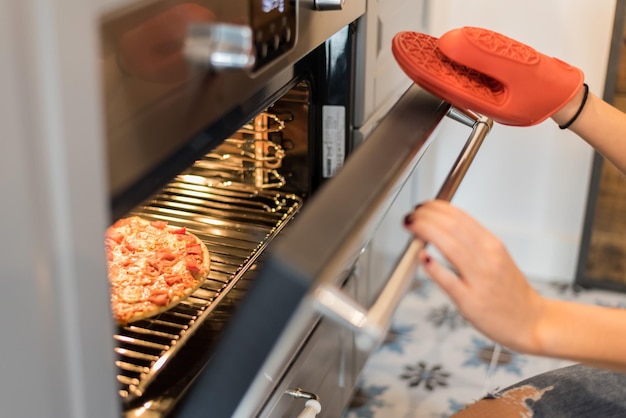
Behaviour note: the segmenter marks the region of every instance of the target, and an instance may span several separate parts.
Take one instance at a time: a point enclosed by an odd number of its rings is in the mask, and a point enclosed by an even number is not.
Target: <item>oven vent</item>
[[[282,151],[272,144],[265,144],[265,149],[271,152],[270,167],[265,162],[254,167],[254,161],[240,158],[226,162],[214,152],[197,161],[189,170],[178,176],[148,202],[131,213],[150,220],[166,221],[170,224],[186,228],[205,242],[211,254],[211,272],[206,282],[188,298],[170,310],[152,318],[120,327],[115,336],[118,372],[119,394],[128,402],[143,395],[148,387],[200,325],[221,315],[217,307],[231,302],[240,288],[245,286],[264,249],[298,211],[302,204],[302,197],[280,191],[280,177],[263,176],[260,184],[239,176],[245,171],[233,169],[235,166],[244,167],[249,163],[262,174],[270,173],[282,157]],[[229,143],[225,143],[220,147],[247,146],[244,139],[239,138]],[[249,143],[259,147],[258,137]]]

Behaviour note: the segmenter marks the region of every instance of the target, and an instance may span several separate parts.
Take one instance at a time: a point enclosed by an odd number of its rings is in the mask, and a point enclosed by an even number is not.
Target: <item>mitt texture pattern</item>
[[[441,53],[437,45],[438,39],[427,34],[412,32],[401,32],[394,39],[392,49],[397,61],[405,73],[426,90],[453,103],[457,103],[459,99],[455,96],[462,92],[470,96],[478,97],[495,104],[502,102],[501,94],[504,87],[495,79],[468,67],[454,62]]]
[[[468,40],[486,52],[508,58],[521,64],[532,65],[539,63],[540,55],[536,50],[527,45],[505,36],[485,29],[473,27],[466,27],[463,32]]]
[[[429,92],[458,108],[469,110],[485,115],[502,124],[517,126],[529,126],[537,124],[550,117],[572,99],[583,85],[584,75],[581,70],[558,59],[544,55],[531,47],[506,36],[483,28],[465,27],[448,31],[439,38],[417,32],[400,32],[393,38],[392,51],[400,67],[416,83]]]

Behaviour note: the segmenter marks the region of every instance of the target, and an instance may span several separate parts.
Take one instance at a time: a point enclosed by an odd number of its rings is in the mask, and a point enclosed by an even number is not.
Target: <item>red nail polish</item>
[[[406,215],[404,219],[404,225],[407,226],[411,225],[413,223],[414,219],[414,216],[411,212],[410,214]]]
[[[428,256],[424,259],[424,263],[426,264],[430,264],[432,260],[430,256]]]

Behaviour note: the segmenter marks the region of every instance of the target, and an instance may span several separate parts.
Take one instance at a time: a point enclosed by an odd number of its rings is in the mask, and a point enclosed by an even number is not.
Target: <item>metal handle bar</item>
[[[369,350],[382,341],[388,329],[392,317],[400,301],[408,289],[418,266],[417,255],[424,246],[424,242],[415,238],[408,245],[403,255],[397,264],[388,281],[376,301],[368,311],[347,295],[338,286],[330,284],[322,284],[314,290],[314,300],[315,308],[326,317],[357,331],[356,343],[361,350]],[[472,127],[472,131],[453,167],[448,174],[436,197],[438,199],[450,201],[454,195],[486,136],[493,126],[493,121],[483,116],[451,107],[447,116],[468,126]]]

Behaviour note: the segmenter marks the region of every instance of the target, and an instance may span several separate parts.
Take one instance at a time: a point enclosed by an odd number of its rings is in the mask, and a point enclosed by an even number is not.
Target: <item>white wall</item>
[[[593,153],[591,148],[573,134],[559,130],[552,120],[533,127],[519,128],[497,125],[487,139],[453,202],[469,212],[503,240],[523,271],[531,278],[538,280],[572,282],[575,275]],[[528,0],[521,2],[504,2],[493,0],[438,0],[431,2],[429,32],[437,37],[449,29],[464,26],[480,26],[494,30],[526,43],[543,53],[558,57],[582,69],[591,90],[599,95],[603,93],[616,0]],[[439,133],[440,137],[430,151],[433,155],[419,170],[418,200],[430,198],[435,194],[452,158],[468,135],[468,128],[450,121]]]

